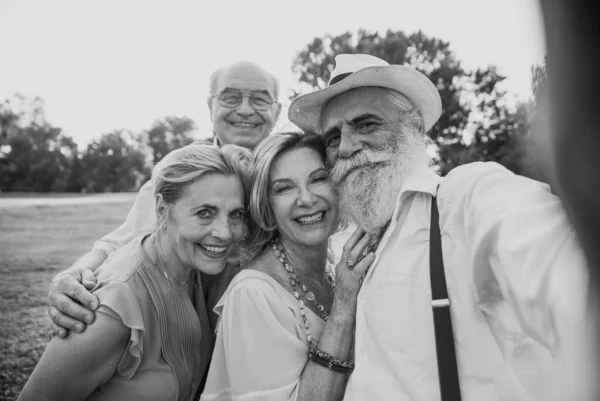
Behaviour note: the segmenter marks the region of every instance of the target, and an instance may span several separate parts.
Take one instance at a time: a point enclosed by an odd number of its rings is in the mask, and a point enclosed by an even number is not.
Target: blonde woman
[[[253,257],[242,271],[235,276],[216,309],[220,316],[216,343],[202,401],[229,400],[264,401],[305,400],[340,400],[343,396],[348,376],[353,368],[352,351],[357,297],[361,277],[374,258],[372,252],[362,258],[371,238],[362,231],[355,232],[347,242],[335,274],[327,264],[328,239],[338,226],[337,201],[325,162],[325,147],[320,137],[313,134],[285,133],[270,136],[255,150],[255,166],[250,209],[255,228],[249,240],[250,253]]]
[[[18,400],[197,400],[212,350],[213,338],[209,325],[199,273],[213,275],[223,271],[226,260],[244,234],[249,181],[246,172],[250,169],[251,155],[247,150],[230,144],[220,149],[212,145],[194,144],[169,153],[155,170],[154,182],[158,227],[155,232],[135,239],[115,253],[96,271],[97,285],[93,291],[100,301],[96,322],[80,334],[73,334],[64,339],[57,337],[52,339],[21,394]]]

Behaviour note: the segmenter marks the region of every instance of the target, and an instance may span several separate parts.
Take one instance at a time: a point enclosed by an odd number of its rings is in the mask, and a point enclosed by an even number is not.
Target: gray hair
[[[209,97],[216,94],[218,85],[217,83],[219,78],[223,72],[227,69],[240,62],[235,63],[217,68],[209,77],[209,91],[208,95]],[[275,101],[278,101],[279,95],[280,83],[277,77],[264,69],[260,66],[254,63],[250,62],[246,62],[246,63],[255,65],[262,70],[271,77],[273,86],[273,96]]]
[[[409,99],[401,93],[395,90],[389,88],[385,88],[392,103],[395,105],[404,127],[409,129],[415,133],[425,134],[424,129],[424,121],[420,111],[417,107],[415,107]]]

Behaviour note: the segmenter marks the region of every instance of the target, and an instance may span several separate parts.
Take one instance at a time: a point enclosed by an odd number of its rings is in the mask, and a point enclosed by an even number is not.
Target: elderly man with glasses
[[[252,149],[270,134],[275,125],[281,111],[281,105],[278,101],[279,83],[277,78],[256,64],[249,62],[239,62],[218,69],[210,75],[208,103],[214,134],[214,143],[218,145],[233,144]],[[54,277],[49,290],[50,309],[49,314],[53,322],[53,332],[64,338],[70,330],[82,332],[86,325],[94,322],[94,311],[98,306],[97,298],[89,292],[95,285],[96,279],[93,273],[106,259],[110,254],[141,234],[152,231],[155,227],[153,188],[150,181],[141,188],[125,221],[121,226],[95,243],[91,250],[74,263],[73,266]],[[206,277],[208,297],[207,306],[210,311],[231,278],[239,269],[239,257],[235,256],[228,264],[224,272],[217,276]],[[213,326],[217,316],[211,313],[210,318]]]

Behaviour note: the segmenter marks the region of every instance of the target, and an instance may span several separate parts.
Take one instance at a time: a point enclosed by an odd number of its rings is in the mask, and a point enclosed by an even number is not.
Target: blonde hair
[[[273,134],[265,139],[254,151],[254,167],[251,179],[253,183],[249,203],[249,209],[251,218],[250,227],[250,233],[245,242],[245,250],[253,257],[262,252],[277,233],[277,225],[273,211],[269,201],[270,177],[271,168],[278,157],[289,151],[302,148],[307,148],[315,150],[325,162],[326,158],[326,149],[322,137],[313,133],[288,132]]]
[[[239,178],[244,188],[244,204],[248,204],[251,185],[251,179],[250,174],[252,162],[252,155],[249,150],[235,145],[227,145],[220,148],[207,141],[193,143],[173,151],[165,156],[154,168],[152,178],[155,196],[161,194],[165,203],[172,205],[180,198],[187,187],[204,176],[210,174],[216,174],[226,176],[235,176]]]

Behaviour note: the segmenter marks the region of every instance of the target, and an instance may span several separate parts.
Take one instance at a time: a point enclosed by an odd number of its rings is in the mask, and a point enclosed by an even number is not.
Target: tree
[[[72,163],[77,154],[77,145],[71,138],[62,134],[60,128],[45,125],[39,126],[35,124],[19,130],[16,134],[10,136],[6,145],[10,150],[0,158],[0,190],[5,191],[33,191],[38,192],[69,191],[69,179]]]
[[[59,128],[53,126],[46,121],[43,101],[39,98],[29,99],[16,93],[0,104],[0,191],[34,191],[38,192],[69,191],[69,179],[73,160],[77,158],[77,146],[71,137],[64,135]]]
[[[154,165],[157,163],[166,155],[172,151],[193,142],[193,137],[196,126],[192,119],[185,117],[169,116],[159,120],[155,121],[151,128],[147,131],[148,145],[152,149]]]
[[[139,137],[126,130],[116,130],[102,136],[88,145],[77,163],[81,173],[76,180],[83,191],[90,192],[115,192],[130,191],[138,189],[142,182],[148,179],[150,172],[150,166],[148,162],[149,155],[145,151]]]
[[[293,63],[292,69],[299,82],[298,88],[292,91],[292,97],[304,92],[325,87],[333,70],[335,56],[342,53],[367,53],[385,60],[391,64],[410,65],[429,77],[440,93],[443,107],[443,114],[429,134],[438,149],[440,170],[443,175],[458,165],[477,160],[495,160],[518,172],[520,168],[513,150],[518,147],[517,137],[522,134],[523,110],[510,111],[507,105],[506,94],[496,85],[504,79],[493,66],[470,72],[463,69],[450,48],[449,42],[430,37],[421,32],[408,35],[400,31],[388,31],[384,34],[360,30],[355,35],[349,32],[335,36],[328,34],[321,38],[316,38],[300,51]]]

